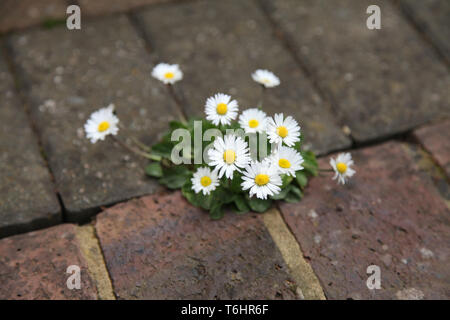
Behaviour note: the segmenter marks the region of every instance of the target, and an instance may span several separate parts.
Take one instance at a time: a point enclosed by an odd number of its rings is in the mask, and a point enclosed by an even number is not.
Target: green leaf
[[[250,210],[250,209],[245,200],[244,196],[240,195],[235,195],[234,198],[234,204],[236,208],[235,212],[239,214],[243,214],[249,212]]]
[[[303,195],[300,189],[297,187],[293,185],[290,186],[290,191],[287,195],[284,200],[287,202],[291,203],[295,203],[300,201],[303,196]]]
[[[163,171],[160,163],[158,162],[152,162],[147,166],[145,170],[146,174],[152,177],[154,177],[159,178],[163,176]]]
[[[191,173],[186,167],[182,166],[175,166],[177,167],[168,168],[163,170],[163,177],[158,181],[162,184],[166,186],[170,189],[178,189],[182,187],[189,179],[191,175]]]
[[[171,142],[161,142],[156,144],[155,144],[151,147],[152,153],[165,157],[170,159],[172,150],[174,146]]]
[[[230,183],[230,190],[234,193],[241,193],[242,191],[241,182],[242,184],[242,179],[240,174],[236,171],[235,170],[233,178]]]
[[[287,187],[293,180],[293,177],[289,175],[284,174],[283,176],[282,174],[282,185],[281,187],[282,189]]]
[[[260,212],[261,213],[266,211],[270,208],[272,204],[272,200],[270,199],[265,200],[254,197],[247,199],[247,202],[251,209],[256,212]]]
[[[303,171],[297,171],[296,174],[296,180],[299,186],[302,188],[306,187],[308,180],[307,176],[306,175]]]
[[[309,151],[302,151],[301,153],[303,158],[304,158],[303,166],[305,171],[310,174],[314,176],[317,176],[318,174],[318,164],[315,156],[313,152]]]
[[[217,220],[222,218],[223,216],[222,203],[218,202],[214,202],[211,207],[210,212],[210,218],[214,220]]]

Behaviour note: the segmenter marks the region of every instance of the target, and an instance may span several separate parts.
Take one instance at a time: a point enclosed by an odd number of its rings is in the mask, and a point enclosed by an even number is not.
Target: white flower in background
[[[232,179],[234,171],[237,170],[240,172],[240,168],[244,168],[251,160],[247,143],[240,137],[230,134],[223,137],[217,137],[215,140],[212,148],[208,150],[208,155],[210,159],[209,165],[214,167],[220,179],[225,174],[226,178]]]
[[[87,121],[84,126],[86,137],[91,140],[91,143],[95,143],[99,140],[104,140],[107,135],[116,135],[119,129],[118,126],[119,120],[115,114],[114,116],[114,106],[115,105],[111,104],[107,107],[99,110],[91,114],[90,118]]]
[[[347,178],[353,177],[352,176],[357,172],[350,167],[355,163],[353,161],[350,153],[341,153],[335,158],[337,159],[331,158],[330,160],[330,164],[335,172],[335,177],[334,175],[333,179],[338,179],[338,183],[346,184],[345,183]]]
[[[268,88],[274,87],[279,85],[280,81],[278,77],[273,73],[267,70],[257,69],[252,75],[253,80],[259,83],[265,87]]]
[[[221,124],[223,125],[230,124],[232,120],[236,119],[238,111],[238,104],[236,100],[231,100],[231,96],[222,93],[218,93],[213,96],[208,98],[205,105],[205,112],[207,116],[206,119],[212,121],[215,126]]]
[[[271,166],[264,162],[253,162],[246,167],[242,177],[243,181],[241,184],[243,190],[251,189],[249,191],[250,198],[251,197],[256,194],[257,198],[262,199],[267,199],[267,197],[278,194],[281,190],[282,180],[275,166]]]
[[[203,195],[209,195],[211,191],[215,190],[218,185],[219,185],[219,181],[216,173],[209,168],[205,167],[201,167],[194,173],[191,179],[192,184],[192,188],[196,193],[203,192]]]
[[[268,118],[267,129],[268,137],[270,142],[278,144],[284,143],[288,146],[293,146],[296,142],[300,140],[300,128],[296,120],[289,116],[285,118],[282,113],[280,114],[275,114],[273,118]]]
[[[281,174],[286,174],[290,175],[294,177],[296,176],[296,171],[303,169],[302,162],[303,164],[304,160],[300,153],[296,150],[290,147],[280,146],[277,151],[272,157],[272,162],[278,169]]]
[[[256,108],[246,109],[248,110],[243,111],[239,118],[239,122],[240,126],[244,129],[246,133],[264,132],[266,129],[267,121],[267,117],[266,113]]]
[[[165,63],[160,63],[154,67],[152,71],[152,76],[166,84],[173,84],[183,78],[183,74],[178,65],[179,64],[172,64],[172,65]]]

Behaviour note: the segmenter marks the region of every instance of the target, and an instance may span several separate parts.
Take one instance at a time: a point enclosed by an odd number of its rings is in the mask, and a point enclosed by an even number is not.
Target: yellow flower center
[[[171,79],[174,78],[174,73],[172,72],[168,72],[163,76],[167,79]]]
[[[227,105],[224,103],[219,103],[216,108],[218,114],[223,115],[227,113]]]
[[[248,124],[249,124],[249,125],[250,128],[254,128],[258,127],[259,123],[258,120],[254,119],[251,119]]]
[[[289,160],[285,159],[279,159],[279,165],[281,168],[285,168],[286,169],[291,167],[291,162],[290,164]]]
[[[277,133],[280,137],[285,138],[288,134],[288,130],[285,126],[281,126],[277,128]]]
[[[204,187],[205,187],[209,186],[212,182],[211,178],[208,176],[203,176],[200,180],[201,185]]]
[[[235,161],[236,155],[236,154],[233,150],[229,149],[225,151],[223,155],[224,160],[227,164],[231,164]]]
[[[259,186],[261,186],[266,185],[269,181],[269,176],[265,174],[258,174],[257,176],[256,174],[255,180],[254,178],[256,184]]]
[[[345,163],[341,162],[340,162],[336,164],[336,168],[339,173],[343,174],[345,173],[347,169],[347,165]]]
[[[100,123],[98,127],[98,131],[100,132],[103,132],[107,130],[110,126],[109,122],[105,121],[104,121]]]

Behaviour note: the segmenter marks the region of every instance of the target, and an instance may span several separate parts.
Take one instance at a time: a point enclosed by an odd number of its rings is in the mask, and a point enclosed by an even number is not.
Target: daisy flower
[[[222,93],[218,93],[213,96],[208,98],[205,105],[205,112],[207,116],[206,119],[212,121],[215,126],[221,124],[223,125],[230,124],[232,120],[236,119],[238,111],[238,104],[236,100],[231,100],[231,96]]]
[[[304,160],[300,153],[296,150],[290,147],[280,146],[277,151],[272,157],[272,163],[277,167],[278,171],[282,174],[286,174],[290,175],[294,177],[296,176],[296,171],[303,169],[302,162],[303,164]]]
[[[107,135],[116,135],[119,129],[118,126],[119,120],[115,114],[114,116],[114,105],[110,104],[109,106],[101,109],[91,114],[90,118],[87,121],[84,126],[86,137],[91,140],[91,143],[95,143],[99,140],[104,140]]]
[[[218,136],[215,140],[212,148],[208,150],[208,155],[210,159],[209,165],[214,167],[220,179],[225,174],[226,177],[232,179],[234,171],[237,170],[240,172],[240,168],[244,168],[251,160],[247,143],[240,137],[230,134],[224,136],[224,138]]]
[[[243,111],[239,118],[239,122],[240,126],[244,129],[246,133],[250,133],[263,132],[266,130],[267,118],[266,113],[256,108],[246,109],[248,110]]]
[[[165,84],[173,84],[183,78],[183,74],[178,65],[179,64],[172,64],[172,65],[165,63],[160,63],[154,67],[152,71],[152,76],[157,79],[161,81]]]
[[[242,177],[243,181],[241,185],[243,190],[251,189],[249,191],[250,198],[251,197],[256,194],[257,198],[262,199],[267,199],[267,197],[278,194],[281,190],[282,180],[280,176],[276,167],[274,166],[267,165],[267,163],[253,162],[246,167]]]
[[[350,153],[341,153],[335,158],[337,159],[331,158],[330,160],[330,164],[335,172],[335,177],[334,175],[333,179],[338,179],[338,183],[346,184],[345,183],[347,178],[348,178],[352,177],[355,173],[356,171],[349,167],[355,163],[353,161]]]
[[[278,77],[273,73],[267,70],[258,69],[252,74],[252,78],[253,80],[267,88],[269,88],[277,86],[281,83]]]
[[[296,142],[300,140],[300,128],[296,120],[289,116],[285,118],[282,113],[280,114],[275,114],[274,118],[269,118],[267,125],[267,131],[270,142],[278,144],[284,143],[288,146],[293,146]]]
[[[205,167],[201,167],[196,171],[191,179],[192,184],[192,188],[196,193],[203,192],[203,195],[209,195],[211,191],[215,190],[218,185],[219,185],[219,181],[216,173],[209,168]]]

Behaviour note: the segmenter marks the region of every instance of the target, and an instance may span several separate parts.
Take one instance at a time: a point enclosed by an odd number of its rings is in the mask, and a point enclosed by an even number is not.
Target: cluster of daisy
[[[196,194],[208,197],[231,185],[240,187],[238,192],[247,193],[247,199],[255,197],[262,200],[275,199],[285,190],[295,190],[286,184],[295,179],[302,188],[306,185],[306,172],[317,174],[317,163],[313,154],[312,159],[305,159],[305,153],[300,150],[301,127],[293,117],[279,113],[271,117],[262,110],[262,100],[265,89],[278,86],[281,80],[269,70],[256,70],[250,77],[262,87],[261,99],[258,107],[245,110],[239,115],[239,103],[228,94],[218,93],[206,99],[205,107],[206,121],[220,130],[224,135],[216,137],[207,153],[207,165],[193,166],[186,168],[173,168],[173,163],[168,165],[168,169],[164,168],[164,160],[169,160],[167,155],[158,150],[157,145],[150,147],[144,145],[136,139],[131,140],[137,145],[132,147],[115,137],[119,130],[119,120],[112,104],[93,113],[84,126],[87,138],[93,143],[110,136],[126,148],[155,162],[147,173],[155,177],[159,177],[161,183],[166,182],[169,187],[179,188],[187,186]],[[227,132],[230,128],[243,130],[246,135],[266,135],[270,144],[270,153],[262,159],[252,160],[248,142],[240,134]],[[165,84],[171,91],[174,84],[183,79],[183,73],[177,64],[160,63],[152,70],[152,76]],[[356,171],[351,168],[353,161],[349,153],[343,153],[330,160],[331,169],[320,171],[334,171],[338,183],[344,184]],[[178,179],[164,179],[164,174],[171,170]],[[183,119],[179,126],[188,127],[188,122]],[[212,207],[215,203],[203,203],[206,208]],[[183,193],[191,201],[187,194]]]

